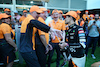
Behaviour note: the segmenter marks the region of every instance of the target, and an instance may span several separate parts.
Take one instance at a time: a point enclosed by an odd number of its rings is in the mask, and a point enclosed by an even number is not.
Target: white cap
[[[14,13],[18,13],[17,9],[16,11],[15,9]]]

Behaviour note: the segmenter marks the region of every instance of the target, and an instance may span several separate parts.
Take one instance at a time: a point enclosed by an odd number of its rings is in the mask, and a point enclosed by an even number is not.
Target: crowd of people
[[[80,17],[81,11],[77,10],[78,11],[70,11],[65,14],[60,10],[55,9],[53,10],[51,15],[49,17],[50,10],[48,10],[45,8],[39,8],[39,7],[35,5],[31,7],[29,11],[29,15],[27,10],[23,10],[23,15],[21,16],[19,15],[17,10],[14,11],[14,17],[10,16],[11,12],[9,8],[4,9],[4,13],[1,13],[0,16],[0,63],[4,63],[7,67],[12,67],[15,59],[16,59],[15,52],[19,51],[19,56],[23,56],[21,57],[25,60],[27,67],[50,67],[52,58],[54,51],[55,50],[56,50],[57,58],[56,63],[56,67],[60,67],[60,57],[62,54],[64,61],[61,66],[62,67],[66,64],[66,61],[69,61],[69,67],[85,67],[86,56],[88,59],[88,49],[92,47],[91,57],[94,59],[96,59],[95,55],[95,52],[97,44],[98,42],[98,47],[100,47],[100,41],[99,43],[100,38],[99,33],[100,35],[100,19],[99,14],[94,14],[96,15],[90,14],[90,15],[88,14],[89,12],[87,9],[81,18],[81,15]],[[93,47],[92,45],[93,43]],[[47,57],[48,55],[48,59]]]

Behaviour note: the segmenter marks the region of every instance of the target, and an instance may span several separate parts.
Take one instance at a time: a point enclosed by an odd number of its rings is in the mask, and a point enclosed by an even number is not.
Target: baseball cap
[[[50,13],[50,10],[45,8],[39,8],[43,11],[48,11],[46,12]]]
[[[56,9],[55,8],[52,12],[52,14],[57,12],[58,13],[60,12]]]
[[[81,11],[79,10],[77,10],[77,13],[81,13]]]
[[[94,17],[94,15],[92,14],[90,14],[90,17]]]
[[[10,16],[5,13],[1,13],[0,15],[0,19],[4,18],[8,18]]]
[[[60,12],[62,14],[64,13],[60,10],[58,11],[60,15]]]
[[[89,12],[87,9],[85,12]]]
[[[10,9],[6,8],[5,10],[4,8],[4,13],[6,11],[11,12]]]
[[[29,10],[30,13],[35,11],[39,13],[43,12],[38,6],[34,5],[30,8],[30,12]]]
[[[27,10],[23,10],[23,14],[24,13],[26,12],[27,14]]]
[[[18,13],[17,9],[16,11],[15,9],[14,13]]]
[[[70,11],[65,14],[62,15],[65,16],[69,15],[75,18],[76,20],[77,16],[77,13],[74,11]]]

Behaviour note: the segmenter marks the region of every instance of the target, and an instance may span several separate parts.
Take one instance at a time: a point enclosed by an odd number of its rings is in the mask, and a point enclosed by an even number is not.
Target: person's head
[[[63,12],[61,10],[57,11],[59,12],[59,18],[63,18],[62,17]]]
[[[1,22],[7,22],[5,23],[10,24],[10,20],[9,15],[5,14],[7,13],[2,13],[1,15],[0,13],[0,18]]]
[[[92,14],[90,14],[90,19],[91,21],[94,17],[94,15]]]
[[[42,12],[38,6],[35,5],[31,7],[29,13],[30,11],[31,16],[32,16],[36,19],[39,17],[38,12],[40,14]]]
[[[18,11],[16,9],[14,12],[15,17],[16,16],[18,15]]]
[[[48,10],[44,8],[40,8],[40,10],[44,11],[41,13],[40,12],[40,17],[43,17],[41,18],[46,19],[48,17],[48,13],[51,11],[48,11]]]
[[[54,19],[58,19],[59,18],[59,14],[58,9],[57,11],[56,9],[52,11],[53,17]]]
[[[77,10],[77,14],[80,15],[81,11],[79,10]]]
[[[88,15],[88,10],[87,11],[86,9],[85,14]]]
[[[10,9],[6,8],[5,10],[4,8],[4,12],[8,15],[10,15],[11,12]]]
[[[99,22],[100,20],[100,15],[99,17]]]
[[[77,16],[77,13],[74,11],[70,11],[67,13],[62,15],[65,16],[66,16],[65,21],[66,24],[67,22],[70,26],[70,24],[74,24],[76,20]]]
[[[97,21],[99,18],[99,14],[95,14],[95,20]]]
[[[27,10],[23,10],[23,14],[26,18],[27,12]]]

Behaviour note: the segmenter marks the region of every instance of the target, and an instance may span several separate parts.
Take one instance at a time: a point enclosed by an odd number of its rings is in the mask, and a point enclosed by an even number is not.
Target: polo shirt
[[[59,19],[58,20],[55,24],[55,21],[54,20],[50,21],[49,26],[55,29],[64,31],[66,29],[65,26],[65,22]],[[55,39],[53,39],[55,40],[51,39],[52,43],[59,43],[59,40],[57,39],[59,38],[61,40],[58,36],[58,38],[57,38],[56,34],[55,37]]]

